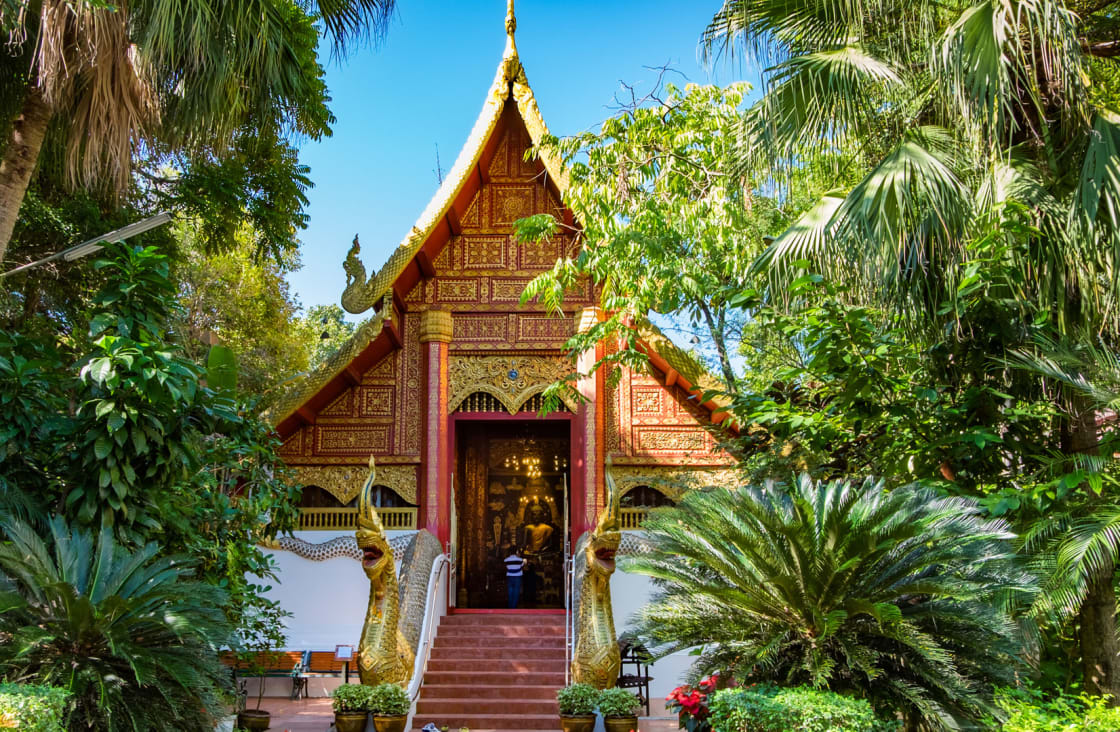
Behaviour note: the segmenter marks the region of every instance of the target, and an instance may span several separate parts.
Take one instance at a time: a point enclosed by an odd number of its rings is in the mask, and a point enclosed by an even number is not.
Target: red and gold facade
[[[458,445],[475,424],[533,423],[541,390],[577,365],[583,374],[601,353],[578,354],[573,363],[563,345],[576,328],[589,326],[597,316],[592,287],[568,297],[569,314],[550,313],[536,303],[519,304],[524,285],[578,246],[571,236],[557,236],[541,244],[518,244],[511,231],[514,220],[546,212],[571,225],[576,223],[562,203],[564,175],[554,160],[526,159],[526,152],[545,131],[510,36],[498,75],[472,136],[440,192],[386,266],[366,281],[360,264],[351,264],[352,283],[342,301],[350,309],[372,307],[375,313],[329,364],[298,386],[274,414],[284,459],[307,482],[325,488],[343,504],[352,499],[349,476],[360,474],[371,454],[376,458],[382,482],[419,510],[419,524],[447,543],[452,536],[452,486],[462,482]],[[649,373],[624,373],[614,388],[600,372],[577,383],[582,399],[569,402],[563,412],[546,417],[570,437],[570,526],[574,537],[593,526],[604,499],[603,463],[609,455],[623,491],[654,476],[728,469],[731,459],[718,451],[711,430],[713,405],[697,403],[701,379],[669,342],[652,332],[646,344],[654,365]]]

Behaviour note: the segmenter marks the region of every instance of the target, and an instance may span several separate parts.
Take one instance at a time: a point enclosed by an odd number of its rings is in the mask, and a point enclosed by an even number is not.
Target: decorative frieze
[[[344,505],[348,503],[357,496],[369,472],[368,465],[362,464],[355,465],[319,466],[300,466],[293,468],[297,481],[302,485],[315,485],[328,492]],[[417,504],[417,478],[415,465],[393,465],[377,464],[376,483],[391,489],[410,504]]]
[[[516,414],[527,400],[567,374],[571,368],[570,362],[562,357],[506,356],[454,356],[450,357],[448,411],[453,412],[468,395],[477,392],[485,392],[495,397],[510,414]],[[564,397],[565,404],[574,412],[578,409],[578,404],[569,397]]]

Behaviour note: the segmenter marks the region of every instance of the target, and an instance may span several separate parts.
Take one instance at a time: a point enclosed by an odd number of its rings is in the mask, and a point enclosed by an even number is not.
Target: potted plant
[[[564,732],[592,732],[596,722],[595,711],[599,701],[600,691],[588,684],[576,683],[557,690],[557,697],[561,727]]]
[[[611,688],[600,692],[599,699],[599,712],[603,716],[606,732],[636,732],[638,727],[637,716],[637,711],[640,706],[640,701],[635,695],[625,689]]]
[[[373,716],[373,721],[376,732],[403,732],[407,722],[407,717],[412,704],[406,692],[400,685],[389,683],[382,683],[371,688],[369,694],[369,709]]]
[[[364,732],[370,708],[371,687],[358,684],[343,684],[335,689],[332,694],[332,704],[335,714],[335,727],[338,732]]]
[[[250,732],[268,730],[271,722],[270,712],[260,709],[265,687],[267,671],[277,665],[280,656],[278,650],[286,644],[286,637],[283,632],[284,620],[291,614],[279,607],[278,603],[265,600],[257,607],[246,609],[238,628],[239,641],[237,656],[239,668],[246,677],[256,676],[259,680],[256,709],[243,709],[238,713],[237,726]]]

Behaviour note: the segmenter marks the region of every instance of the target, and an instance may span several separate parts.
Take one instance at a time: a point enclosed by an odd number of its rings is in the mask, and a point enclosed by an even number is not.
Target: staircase
[[[488,732],[492,730],[559,730],[556,690],[564,685],[564,614],[502,612],[498,613],[459,613],[448,615],[442,620],[431,653],[414,717],[414,729],[419,730],[430,721],[440,728],[446,725],[452,732],[466,726],[473,732]]]

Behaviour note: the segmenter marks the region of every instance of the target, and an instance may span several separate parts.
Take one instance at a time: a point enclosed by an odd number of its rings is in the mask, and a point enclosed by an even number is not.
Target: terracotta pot
[[[270,726],[270,712],[262,710],[246,710],[238,714],[237,727],[253,731],[261,731],[268,730]]]
[[[561,729],[565,732],[593,732],[595,725],[596,718],[593,714],[588,716],[560,716]]]
[[[638,720],[636,716],[628,717],[608,717],[604,718],[604,723],[606,732],[637,732],[638,728]]]
[[[404,732],[407,721],[407,715],[393,716],[383,716],[373,715],[374,729],[378,732]]]
[[[346,711],[342,712],[335,712],[335,725],[337,732],[365,732],[368,715],[368,712],[362,711]]]

